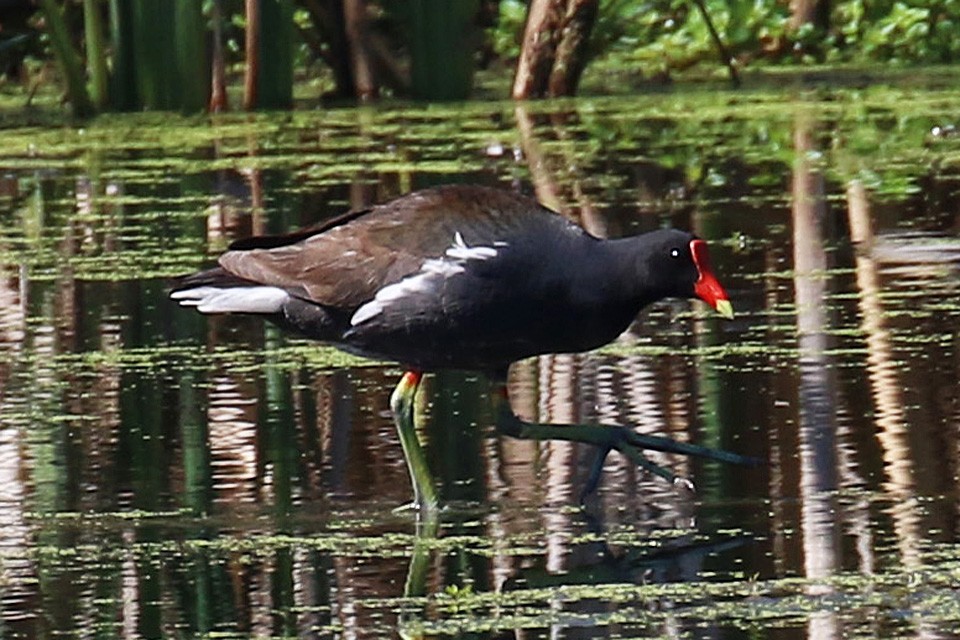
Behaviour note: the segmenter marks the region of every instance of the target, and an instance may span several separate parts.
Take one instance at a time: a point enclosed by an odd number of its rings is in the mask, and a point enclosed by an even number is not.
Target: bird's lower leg
[[[521,439],[544,440],[558,440],[587,443],[597,446],[599,450],[581,499],[594,490],[599,483],[605,458],[611,450],[617,450],[637,465],[673,484],[693,490],[692,482],[677,475],[668,469],[651,461],[642,451],[649,450],[699,457],[740,465],[753,466],[759,463],[757,459],[721,450],[712,449],[663,437],[640,434],[622,425],[582,424],[548,424],[527,422],[516,416],[511,409],[505,386],[501,386],[494,395],[497,403],[497,429],[503,434]]]
[[[508,403],[504,402],[498,409],[497,428],[501,433],[515,438],[544,441],[549,440],[558,440],[591,444],[598,448],[597,455],[592,465],[590,475],[580,496],[581,502],[598,487],[605,459],[611,450],[617,450],[640,467],[667,480],[673,484],[693,490],[693,483],[647,458],[637,446],[630,442],[632,431],[620,425],[580,424],[549,424],[528,422],[521,419],[512,412]]]
[[[415,399],[422,377],[420,372],[408,371],[403,376],[392,394],[390,402],[394,420],[397,429],[414,492],[414,507],[424,512],[432,513],[438,508],[439,501],[435,485],[416,431],[415,418]]]

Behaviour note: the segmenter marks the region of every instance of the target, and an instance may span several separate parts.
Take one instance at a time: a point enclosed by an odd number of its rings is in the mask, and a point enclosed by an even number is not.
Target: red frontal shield
[[[690,242],[690,249],[693,261],[698,271],[698,279],[693,287],[696,295],[707,303],[723,316],[729,319],[733,317],[733,309],[726,292],[715,276],[711,268],[709,253],[706,242],[699,238]]]

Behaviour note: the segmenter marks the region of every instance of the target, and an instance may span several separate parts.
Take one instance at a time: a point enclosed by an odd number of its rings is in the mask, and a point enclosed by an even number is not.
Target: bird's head
[[[643,279],[664,297],[700,298],[726,319],[732,319],[734,314],[732,305],[727,294],[712,270],[707,243],[693,234],[674,229],[664,229],[644,235],[644,248]]]

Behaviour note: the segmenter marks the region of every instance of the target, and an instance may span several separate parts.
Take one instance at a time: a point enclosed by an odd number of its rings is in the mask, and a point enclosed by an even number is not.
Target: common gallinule
[[[413,425],[413,400],[424,370],[461,369],[483,371],[497,383],[498,427],[501,432],[519,438],[571,440],[597,445],[600,451],[585,492],[595,489],[607,453],[615,448],[646,469],[675,482],[684,482],[640,453],[644,448],[703,456],[733,463],[752,464],[752,458],[642,434],[622,426],[533,424],[520,420],[510,409],[506,389],[507,368],[512,362],[538,354],[586,351],[604,345],[623,333],[644,306],[666,297],[700,297],[726,318],[733,318],[732,304],[711,270],[706,242],[684,231],[665,229],[617,240],[601,240],[529,198],[501,189],[463,185],[426,189],[286,235],[254,237],[235,241],[219,259],[219,266],[179,279],[170,297],[205,314],[236,313],[260,315],[289,330],[363,356],[400,362],[407,369],[390,399],[419,507],[434,508],[438,499]]]

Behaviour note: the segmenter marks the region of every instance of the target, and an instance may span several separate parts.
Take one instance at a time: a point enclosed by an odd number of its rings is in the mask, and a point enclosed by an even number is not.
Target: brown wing
[[[323,225],[284,237],[270,237],[241,241],[220,257],[220,265],[227,271],[247,280],[281,287],[300,297],[325,305],[342,308],[354,308],[373,298],[377,290],[418,271],[426,259],[441,257],[453,243],[458,232],[468,245],[486,245],[505,240],[523,226],[569,224],[560,217],[549,213],[533,200],[507,191],[475,186],[449,186],[415,192],[363,212],[349,213]]]

